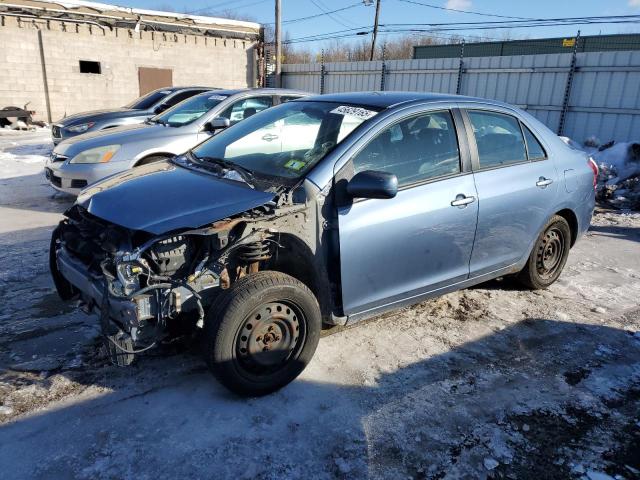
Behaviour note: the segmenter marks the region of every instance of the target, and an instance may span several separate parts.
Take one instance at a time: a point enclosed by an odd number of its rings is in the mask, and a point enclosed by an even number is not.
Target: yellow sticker
[[[306,162],[299,160],[292,159],[287,162],[284,166],[286,168],[293,170],[298,171],[302,169],[306,166]]]
[[[572,39],[563,39],[563,47],[574,47],[576,42],[575,38],[570,38]]]

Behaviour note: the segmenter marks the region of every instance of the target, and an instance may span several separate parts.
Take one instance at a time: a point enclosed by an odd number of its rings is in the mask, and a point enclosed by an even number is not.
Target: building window
[[[79,60],[80,73],[101,74],[101,66],[100,62],[93,61]]]

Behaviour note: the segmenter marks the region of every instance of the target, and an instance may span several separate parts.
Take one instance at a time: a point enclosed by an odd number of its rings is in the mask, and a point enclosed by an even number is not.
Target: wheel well
[[[290,275],[303,283],[312,291],[319,303],[323,316],[330,315],[331,309],[329,296],[330,286],[326,278],[315,265],[314,260],[314,256],[309,247],[300,239],[294,235],[282,234],[274,238],[279,245],[276,250],[268,266],[268,269],[278,271]]]
[[[571,246],[573,246],[576,241],[577,237],[578,229],[578,222],[577,217],[573,211],[569,209],[564,209],[557,212],[556,214],[564,218],[568,223],[570,228],[571,234]]]
[[[140,166],[150,162],[151,159],[156,158],[156,159],[165,158],[165,159],[174,156],[173,154],[167,153],[155,153],[146,156],[137,161],[135,165],[133,166]]]

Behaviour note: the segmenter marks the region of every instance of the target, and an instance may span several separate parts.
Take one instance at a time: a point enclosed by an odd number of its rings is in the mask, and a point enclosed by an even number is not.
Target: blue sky
[[[640,14],[640,0],[447,0],[414,0],[418,2],[440,6],[485,13],[531,18],[571,17]],[[146,0],[116,0],[112,2],[125,6],[163,10],[168,7],[176,11],[196,11],[196,13],[234,11],[261,23],[274,22],[274,0],[202,0],[180,1]],[[434,9],[398,0],[382,0],[380,23],[412,23],[435,22],[439,23],[462,22],[474,22],[500,19]],[[283,29],[293,39],[301,37],[372,25],[375,10],[373,6],[360,5],[330,16],[326,15],[309,20],[284,25]],[[480,32],[489,37],[499,39],[507,35],[512,38],[536,38],[550,36],[571,36],[580,28],[583,34],[640,32],[640,22],[635,24],[567,26],[527,28],[504,30],[492,30]],[[282,0],[283,21],[322,13],[322,9],[331,10],[364,2],[360,0]],[[322,42],[303,44],[318,49],[322,47]],[[463,31],[458,33],[467,35],[475,32]]]

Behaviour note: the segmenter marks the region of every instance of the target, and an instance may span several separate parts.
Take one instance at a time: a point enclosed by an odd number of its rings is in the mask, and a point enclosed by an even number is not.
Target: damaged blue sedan
[[[560,276],[571,247],[588,228],[594,205],[594,181],[598,168],[585,153],[571,148],[532,116],[507,104],[465,97],[419,93],[362,93],[317,96],[289,102],[255,115],[181,155],[107,178],[83,191],[52,235],[50,258],[52,274],[61,298],[80,300],[87,311],[98,310],[105,342],[115,361],[126,365],[177,330],[199,332],[207,365],[223,385],[242,395],[260,395],[275,391],[295,379],[312,359],[323,325],[347,325],[377,314],[510,274],[529,289],[547,288]]]

